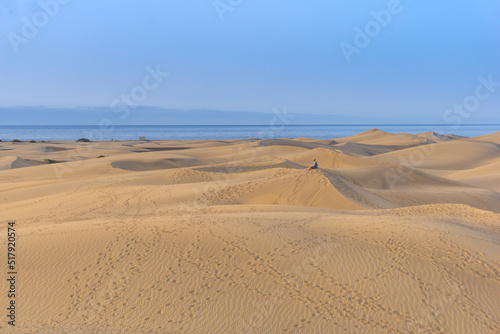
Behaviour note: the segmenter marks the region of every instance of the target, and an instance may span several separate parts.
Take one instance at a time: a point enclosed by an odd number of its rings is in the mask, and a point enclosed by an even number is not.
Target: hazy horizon
[[[356,116],[324,115],[291,112],[287,107],[276,108],[267,112],[233,111],[209,110],[205,109],[191,110],[168,109],[156,107],[145,107],[117,109],[106,107],[57,108],[43,107],[22,107],[4,108],[0,107],[0,125],[11,126],[77,126],[84,125],[95,126],[101,124],[105,127],[122,125],[131,126],[137,125],[141,126],[150,125],[185,125],[189,126],[202,125],[245,125],[268,126],[329,125],[434,125],[447,126],[455,128],[468,125],[500,125],[497,119],[486,119],[482,117],[477,117],[470,119],[456,119],[457,122],[445,122],[438,118],[427,118],[428,122],[422,122],[420,118],[403,115],[399,117],[385,117],[374,115],[366,116],[361,119]]]

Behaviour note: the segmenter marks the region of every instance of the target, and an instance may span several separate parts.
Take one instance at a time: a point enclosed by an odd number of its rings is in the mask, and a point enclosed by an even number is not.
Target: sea
[[[136,125],[94,126],[90,125],[78,126],[64,126],[60,125],[54,126],[0,126],[0,141],[10,141],[17,139],[23,141],[73,141],[83,137],[93,141],[122,140],[139,140],[139,137],[144,137],[148,140],[200,140],[217,139],[221,140],[238,139],[298,138],[303,137],[318,139],[331,139],[353,135],[376,128],[391,133],[408,133],[415,134],[432,131],[441,134],[453,134],[468,137],[474,137],[500,131],[500,124],[475,124],[471,125],[427,124],[412,125],[408,124],[352,124],[348,125]]]

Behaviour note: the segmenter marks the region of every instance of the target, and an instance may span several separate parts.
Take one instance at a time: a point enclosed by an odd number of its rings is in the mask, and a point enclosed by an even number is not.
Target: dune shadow
[[[110,164],[114,168],[130,171],[145,171],[156,170],[191,167],[202,165],[202,162],[197,159],[187,159],[177,158],[175,159],[165,159],[150,161],[115,161]]]

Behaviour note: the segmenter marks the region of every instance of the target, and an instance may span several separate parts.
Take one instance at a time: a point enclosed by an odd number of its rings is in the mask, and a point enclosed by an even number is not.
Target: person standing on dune
[[[306,170],[305,168],[305,171],[308,171],[312,169],[318,169],[318,163],[314,157],[313,160],[313,165],[309,166]]]

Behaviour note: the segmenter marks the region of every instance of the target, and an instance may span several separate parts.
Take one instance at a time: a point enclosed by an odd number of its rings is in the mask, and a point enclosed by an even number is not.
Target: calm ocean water
[[[142,135],[151,140],[184,139],[237,139],[258,138],[262,139],[273,138],[290,138],[307,137],[319,139],[330,139],[352,135],[375,128],[392,133],[406,132],[414,134],[431,131],[441,134],[454,134],[469,137],[482,135],[500,131],[500,124],[462,125],[400,125],[294,125],[280,126],[248,125],[194,126],[190,125],[182,126],[114,126],[110,128],[101,128],[97,126],[0,126],[0,140],[7,141],[18,139],[23,141],[34,140],[39,141],[43,140],[48,141],[75,140],[83,137],[92,140],[137,140]]]

